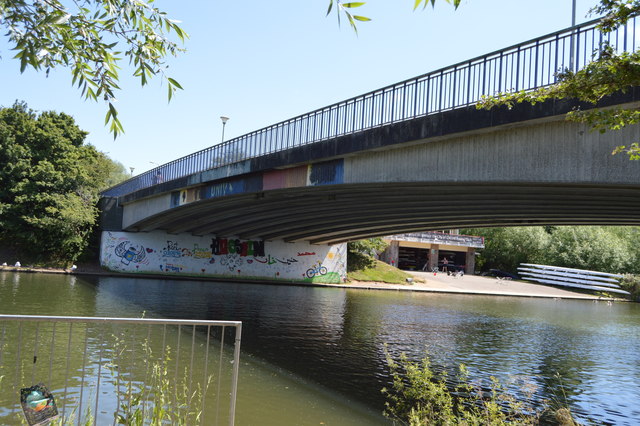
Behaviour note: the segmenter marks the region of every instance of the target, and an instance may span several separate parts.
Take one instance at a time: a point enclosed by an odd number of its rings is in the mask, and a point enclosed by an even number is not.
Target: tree
[[[110,160],[91,145],[83,145],[87,134],[76,125],[73,118],[63,113],[45,112],[38,115],[23,103],[15,103],[12,108],[0,108],[0,162],[3,166],[0,170],[0,227],[3,231],[0,238],[3,245],[24,259],[38,263],[63,265],[75,260],[87,244],[87,239],[96,221],[98,190],[106,185],[117,166],[104,167]]]
[[[543,227],[513,227],[511,228],[491,228],[462,230],[463,233],[471,235],[482,235],[485,239],[485,246],[478,261],[482,264],[482,269],[497,269],[516,273],[519,263],[542,263],[549,244],[549,235]]]
[[[604,272],[616,273],[627,272],[631,265],[633,257],[628,244],[629,239],[616,234],[615,229],[605,227],[587,226],[579,227],[558,227],[551,234],[546,252],[546,264],[583,269],[591,269]]]
[[[628,226],[549,226],[547,227],[524,227],[502,228],[468,229],[462,232],[485,236],[485,246],[479,259],[484,271],[492,268],[515,272],[520,263],[534,263],[615,273],[639,273],[640,267],[640,228]]]
[[[138,78],[144,87],[153,76],[160,75],[167,84],[169,101],[177,89],[182,89],[179,83],[165,74],[166,66],[165,58],[169,55],[176,55],[183,50],[173,41],[168,38],[173,33],[182,42],[187,36],[177,22],[168,18],[166,14],[153,6],[154,0],[130,0],[76,0],[64,3],[59,0],[0,0],[0,27],[4,28],[10,43],[17,52],[14,58],[19,60],[21,73],[28,67],[48,73],[54,68],[63,67],[71,70],[73,84],[78,86],[84,98],[94,100],[103,99],[108,105],[105,121],[115,138],[124,131],[113,103],[119,80],[118,66],[125,57],[134,68],[133,75]]]
[[[373,256],[385,250],[387,244],[381,238],[377,237],[362,240],[352,241],[347,244],[347,263],[349,271],[353,271],[371,267],[374,263],[374,258]]]

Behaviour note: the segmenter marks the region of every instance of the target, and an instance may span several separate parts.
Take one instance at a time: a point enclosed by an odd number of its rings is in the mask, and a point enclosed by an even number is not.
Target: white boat
[[[521,265],[534,267],[540,269],[545,269],[558,271],[565,272],[572,272],[591,275],[595,275],[608,277],[619,278],[623,278],[623,276],[619,274],[615,274],[596,271],[578,269],[574,268],[561,267],[545,265],[534,264],[524,263],[519,264]]]
[[[522,263],[518,269],[519,274],[526,280],[544,284],[585,289],[589,290],[623,294],[631,294],[627,291],[620,289],[618,278],[622,278],[622,275],[595,271],[545,265]]]
[[[518,268],[519,273],[525,280],[527,275],[528,276],[545,279],[564,282],[569,282],[588,285],[596,285],[608,287],[619,287],[618,282],[604,282],[592,280],[576,278],[572,276],[566,276],[547,274],[539,272],[539,270],[524,271],[522,268]]]
[[[591,285],[587,285],[555,281],[550,280],[535,278],[526,278],[527,280],[534,281],[545,284],[555,285],[593,290],[608,292],[624,294],[630,294],[629,292],[621,289],[612,288],[608,287],[603,287]]]
[[[525,268],[519,267],[517,271],[523,271],[523,273],[529,272],[540,273],[544,273],[549,275],[579,279],[594,280],[605,282],[614,283],[618,283],[618,279],[601,276],[592,275],[583,273],[571,272],[567,272],[552,270],[541,269],[531,268]]]

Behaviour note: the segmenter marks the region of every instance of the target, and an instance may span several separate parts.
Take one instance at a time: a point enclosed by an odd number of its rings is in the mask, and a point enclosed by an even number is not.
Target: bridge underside
[[[154,230],[163,230],[169,233],[215,234],[246,239],[281,240],[293,242],[306,241],[317,244],[331,244],[371,237],[418,231],[472,227],[543,225],[640,225],[640,185],[624,186],[525,183],[513,184],[474,184],[458,182],[457,183],[430,185],[422,183],[351,184],[266,191],[199,201],[151,216],[129,226],[124,230],[146,232]]]

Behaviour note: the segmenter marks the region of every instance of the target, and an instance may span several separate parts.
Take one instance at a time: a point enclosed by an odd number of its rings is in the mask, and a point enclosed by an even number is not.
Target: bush
[[[373,268],[375,260],[373,256],[385,249],[387,245],[381,238],[371,238],[368,239],[349,242],[347,246],[347,268],[348,272],[362,270],[362,269]]]
[[[630,292],[631,294],[627,297],[635,301],[640,302],[640,275],[625,274],[623,278],[620,281],[620,285],[622,289]]]
[[[392,389],[383,388],[382,392],[387,398],[384,415],[393,421],[412,426],[441,425],[506,425],[510,424],[529,425],[539,425],[544,414],[547,422],[551,419],[556,423],[563,425],[576,425],[568,408],[562,407],[552,412],[546,404],[536,404],[532,402],[532,392],[519,392],[524,395],[524,400],[518,400],[495,378],[491,376],[491,383],[488,389],[470,384],[468,377],[468,372],[463,364],[460,365],[456,384],[451,391],[447,385],[447,372],[436,374],[432,369],[428,354],[418,363],[408,360],[406,354],[402,353],[398,361],[394,360],[385,347],[385,353],[393,382]]]

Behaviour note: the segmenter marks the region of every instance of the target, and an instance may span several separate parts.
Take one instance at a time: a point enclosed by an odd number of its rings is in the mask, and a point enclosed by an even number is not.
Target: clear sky
[[[191,38],[185,43],[186,53],[170,61],[169,75],[179,81],[184,88],[167,104],[166,89],[157,78],[142,90],[128,68],[121,70],[121,92],[117,94],[117,107],[126,133],[115,141],[104,124],[105,104],[82,100],[78,90],[72,86],[68,70],[60,69],[49,76],[29,70],[22,74],[4,39],[0,39],[0,106],[11,106],[15,100],[24,100],[35,111],[54,110],[72,115],[81,128],[90,132],[88,142],[138,173],[220,142],[222,133],[221,115],[230,117],[225,130],[226,140],[351,97],[467,59],[571,26],[572,0],[464,0],[457,12],[443,0],[438,0],[436,8],[412,12],[413,0],[369,0],[357,13],[372,18],[372,22],[360,23],[357,36],[344,20],[339,28],[335,14],[325,17],[328,0],[275,1],[157,0],[155,5],[179,21]],[[577,23],[589,20],[585,14],[598,0],[577,0]]]

